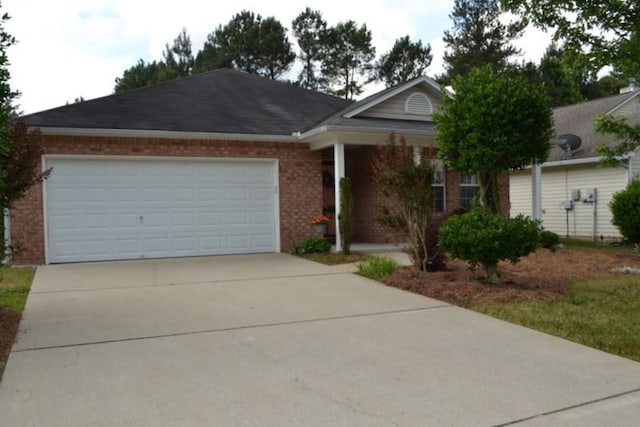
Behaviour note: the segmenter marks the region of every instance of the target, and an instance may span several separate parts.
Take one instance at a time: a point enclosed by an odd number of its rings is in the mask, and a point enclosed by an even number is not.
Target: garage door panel
[[[276,250],[275,162],[154,160],[51,159],[46,163],[55,170],[46,182],[48,253],[49,262],[61,262],[261,252],[272,252]]]

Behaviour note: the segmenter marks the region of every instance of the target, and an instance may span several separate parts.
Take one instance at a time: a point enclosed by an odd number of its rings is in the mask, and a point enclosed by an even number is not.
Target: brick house
[[[380,195],[371,177],[370,162],[376,146],[384,143],[390,131],[406,136],[409,145],[434,145],[436,132],[430,114],[441,105],[442,94],[438,85],[425,76],[354,102],[232,70],[222,69],[24,116],[28,126],[41,128],[45,142],[42,168],[54,168],[48,180],[32,189],[12,207],[10,233],[14,264],[29,264],[288,251],[298,242],[314,234],[309,220],[320,212],[336,219],[339,196],[335,183],[343,176],[352,177],[355,206],[354,240],[360,242],[385,242],[390,236],[374,219]],[[467,203],[478,192],[476,178],[453,171],[437,172],[437,207],[445,211]],[[336,246],[340,249],[340,236],[336,235]]]

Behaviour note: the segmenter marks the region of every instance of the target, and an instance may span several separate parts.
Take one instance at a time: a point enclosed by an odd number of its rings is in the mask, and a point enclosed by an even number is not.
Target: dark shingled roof
[[[555,127],[556,137],[565,134],[576,134],[582,139],[581,147],[569,156],[554,143],[552,150],[547,161],[558,161],[563,160],[592,158],[601,156],[595,150],[596,146],[602,143],[612,146],[620,142],[610,137],[597,133],[592,125],[597,116],[607,113],[632,97],[640,96],[638,92],[611,96],[567,106],[555,108],[553,112]],[[631,124],[640,123],[640,113],[634,113],[624,118]]]
[[[23,116],[27,125],[37,127],[111,129],[174,131],[273,135],[290,135],[295,132],[303,132],[350,105],[350,101],[230,69],[220,69],[125,92]]]

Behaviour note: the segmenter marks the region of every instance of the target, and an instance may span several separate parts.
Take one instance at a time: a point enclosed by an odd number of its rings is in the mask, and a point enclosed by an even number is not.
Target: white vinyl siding
[[[116,159],[82,158],[46,158],[46,166],[53,168],[51,176],[45,183],[48,262],[69,262],[245,253],[272,252],[277,251],[275,177],[275,161],[193,160],[146,160],[133,157]]]
[[[418,93],[422,94],[428,98],[433,110],[437,110],[439,103],[425,91],[420,89],[416,89],[408,92],[403,92],[359,114],[359,116],[365,117],[407,120],[418,120],[422,121],[431,119],[431,114],[411,114],[406,112],[407,101],[409,97]]]
[[[594,164],[563,167],[547,167],[542,169],[542,221],[545,228],[562,236],[567,236],[567,215],[565,210],[562,206],[562,201],[571,198],[571,190],[580,189],[581,199],[585,197],[586,190],[590,188],[597,188],[596,223],[596,237],[602,236],[606,238],[619,237],[619,233],[616,227],[611,224],[612,217],[608,205],[611,199],[612,194],[624,188],[626,179],[626,171],[623,167],[611,168],[601,168]],[[520,214],[531,215],[531,171],[519,171],[511,174],[510,185],[511,217]],[[591,238],[593,230],[594,206],[590,203],[586,203],[581,200],[575,202],[574,209],[569,212],[568,216],[569,222],[568,233],[570,237]]]

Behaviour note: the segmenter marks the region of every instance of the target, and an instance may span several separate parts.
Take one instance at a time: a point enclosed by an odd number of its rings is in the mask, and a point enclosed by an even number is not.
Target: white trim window
[[[445,177],[443,164],[441,160],[438,160],[433,163],[435,163],[434,178],[433,176],[432,187],[434,192],[433,196],[434,204],[434,210],[439,213],[445,211],[446,205]]]
[[[469,174],[464,172],[460,172],[460,190],[459,201],[460,207],[467,209],[471,209],[473,200],[477,198],[480,190],[477,175],[473,174]]]

